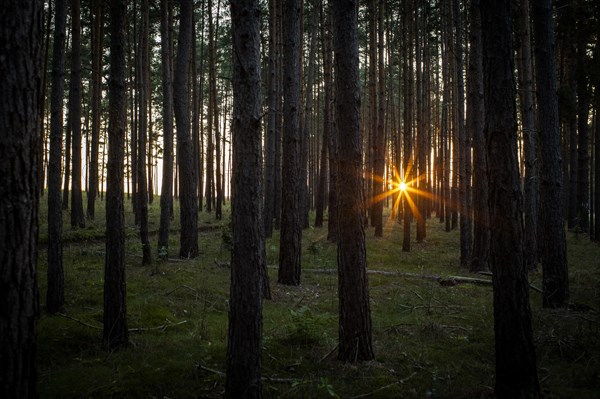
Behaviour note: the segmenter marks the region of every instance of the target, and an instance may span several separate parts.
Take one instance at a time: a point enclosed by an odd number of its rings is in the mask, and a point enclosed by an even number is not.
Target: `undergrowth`
[[[336,360],[337,330],[337,297],[336,246],[326,241],[326,229],[309,228],[303,231],[302,285],[294,288],[277,284],[278,232],[265,245],[273,299],[264,302],[263,352],[262,357],[264,398],[392,398],[470,398],[493,397],[494,373],[494,342],[491,286],[464,284],[443,286],[434,281],[399,275],[369,274],[375,360],[360,364],[345,364]],[[229,245],[228,208],[222,221],[214,221],[214,214],[200,213],[200,257],[194,260],[171,259],[178,249],[177,212],[172,227],[168,260],[157,260],[156,236],[152,237],[154,266],[141,267],[141,246],[128,208],[127,247],[127,315],[132,334],[130,347],[110,353],[101,341],[103,294],[104,240],[103,203],[99,204],[96,222],[87,222],[86,229],[71,229],[65,212],[65,272],[66,316],[41,316],[38,327],[38,379],[41,398],[84,398],[123,397],[146,398],[217,398],[223,395],[229,285]],[[573,307],[568,310],[542,310],[540,293],[531,290],[534,335],[541,386],[546,398],[596,398],[600,389],[600,338],[597,313],[600,306],[600,246],[590,243],[586,235],[568,235],[570,278]],[[470,275],[459,267],[458,231],[447,233],[435,219],[428,221],[427,239],[407,253],[401,250],[401,226],[388,219],[382,239],[373,237],[373,229],[366,230],[369,270],[444,275]],[[39,263],[40,302],[43,310],[46,287],[45,223],[42,212]],[[151,232],[158,229],[159,206],[157,202],[150,206]],[[531,284],[541,287],[541,272],[535,271],[530,274]]]

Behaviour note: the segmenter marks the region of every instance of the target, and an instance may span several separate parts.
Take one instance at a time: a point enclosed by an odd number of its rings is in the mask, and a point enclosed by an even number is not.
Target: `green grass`
[[[288,287],[277,284],[278,231],[266,244],[273,299],[264,303],[263,376],[286,381],[264,381],[265,398],[353,397],[370,393],[370,398],[468,398],[491,397],[494,383],[494,343],[491,287],[465,284],[446,287],[432,281],[399,276],[369,275],[375,361],[359,364],[344,364],[336,361],[337,325],[337,274],[312,272],[308,269],[336,269],[336,246],[326,241],[326,229],[309,228],[303,233],[302,287]],[[214,214],[200,213],[200,255],[199,259],[173,262],[157,262],[156,236],[151,236],[155,264],[150,267],[141,267],[141,246],[127,205],[127,311],[129,328],[171,327],[132,333],[130,348],[109,353],[101,341],[104,253],[103,228],[103,203],[98,203],[97,222],[87,222],[86,229],[71,229],[65,212],[65,289],[67,314],[82,323],[64,317],[41,315],[38,328],[38,369],[40,397],[48,398],[114,397],[165,398],[221,397],[224,390],[224,377],[205,368],[223,372],[225,365],[229,284],[229,250],[223,240],[222,230],[228,221],[228,207],[223,221],[215,221]],[[547,398],[593,398],[600,390],[600,335],[597,312],[600,307],[600,248],[585,236],[568,234],[572,300],[578,310],[542,310],[540,293],[531,291],[534,333],[542,388]],[[434,218],[428,222],[427,241],[413,245],[410,253],[401,252],[401,225],[387,222],[383,238],[374,238],[372,229],[366,231],[369,269],[430,274],[469,275],[459,267],[458,231],[447,233]],[[46,287],[45,220],[42,210],[39,268],[40,295],[43,309]],[[178,213],[176,209],[170,241],[171,257],[178,250]],[[158,230],[159,204],[150,205],[150,231]],[[540,287],[541,272],[532,272],[530,281]]]

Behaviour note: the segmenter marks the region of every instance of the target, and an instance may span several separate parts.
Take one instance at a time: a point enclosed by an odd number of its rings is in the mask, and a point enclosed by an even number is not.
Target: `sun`
[[[400,182],[400,183],[398,187],[400,191],[405,191],[407,188],[407,186],[405,182],[404,181]]]

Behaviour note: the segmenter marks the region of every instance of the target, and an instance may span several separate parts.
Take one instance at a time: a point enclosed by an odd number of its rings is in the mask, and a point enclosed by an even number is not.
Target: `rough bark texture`
[[[0,4],[0,113],[0,197],[0,395],[4,398],[37,398],[35,365],[36,349],[35,330],[39,311],[37,287],[36,283],[39,185],[38,176],[39,104],[42,79],[42,59],[43,1],[4,0]]]
[[[356,1],[334,0],[330,4],[333,32],[333,46],[335,57],[336,95],[336,118],[339,130],[338,190],[337,205],[339,227],[338,246],[339,331],[338,359],[349,362],[370,360],[374,358],[371,333],[371,320],[368,288],[365,238],[364,197],[362,185],[362,141],[360,131],[360,79],[359,75]]]
[[[524,142],[525,164],[524,199],[525,227],[524,248],[526,268],[530,270],[536,268],[538,251],[537,237],[539,184],[538,173],[537,148],[537,132],[535,128],[535,119],[533,95],[533,78],[531,54],[531,44],[530,11],[529,0],[522,0],[518,13],[519,45],[518,49],[519,69],[519,94]]]
[[[470,270],[474,272],[489,270],[490,228],[488,198],[487,153],[486,151],[484,129],[485,118],[482,43],[480,0],[472,0],[470,4],[470,17],[471,21],[469,65],[468,73],[467,122],[467,127],[473,140],[473,206],[474,222],[473,249]]]
[[[85,219],[83,209],[81,181],[81,171],[82,167],[81,150],[81,104],[82,100],[81,89],[81,39],[80,0],[71,0],[72,28],[71,72],[69,98],[69,114],[72,137],[71,142],[72,173],[71,178],[71,225],[75,227],[85,228]]]
[[[106,202],[106,251],[105,262],[103,336],[104,342],[112,349],[128,344],[128,331],[126,315],[125,243],[124,224],[124,201],[123,184],[124,167],[123,163],[124,155],[124,142],[126,121],[125,52],[125,28],[126,0],[111,0],[110,7],[110,64],[109,87],[109,109],[107,183]]]
[[[328,163],[328,141],[331,128],[330,98],[328,92],[329,88],[324,88],[325,94],[325,99],[322,112],[323,118],[323,125],[319,171],[317,187],[316,205],[315,227],[323,227],[324,213],[326,205],[327,176],[329,172]],[[329,39],[325,37],[325,29],[327,22],[323,7],[323,2],[319,0],[318,5],[320,13],[320,35],[322,44],[323,58],[327,57],[326,56],[325,42]],[[330,85],[331,77],[330,71],[325,70],[326,66],[323,64],[323,72],[324,78]],[[327,78],[324,77],[328,74]]]
[[[53,59],[52,69],[50,150],[48,168],[48,255],[46,311],[50,313],[55,313],[63,310],[64,302],[64,283],[63,260],[62,232],[63,226],[62,214],[61,181],[61,160],[63,129],[64,76],[65,35],[66,31],[67,0],[57,0],[55,4],[55,23],[53,45]]]
[[[527,274],[523,255],[522,196],[520,191],[517,152],[516,94],[513,74],[511,0],[481,0],[483,35],[483,59],[485,90],[484,96],[486,113],[485,122],[486,147],[488,152],[489,199],[492,233],[490,263],[493,274],[493,289],[496,372],[495,395],[499,398],[535,398],[540,396],[532,331]]]
[[[552,8],[550,0],[532,0],[533,12],[535,43],[536,77],[537,96],[539,107],[538,111],[541,153],[540,182],[540,223],[539,227],[541,244],[541,260],[543,271],[543,306],[548,307],[559,307],[568,305],[569,297],[569,291],[568,270],[566,252],[566,240],[564,228],[562,203],[561,199],[562,191],[562,162],[560,150],[560,139],[558,115],[557,80],[554,41],[554,31],[552,19]]]
[[[231,279],[227,361],[226,398],[262,398],[261,378],[262,314],[261,271],[265,264],[265,253],[262,211],[262,139],[261,135],[262,101],[260,58],[260,8],[257,0],[231,0],[233,47],[233,93],[234,97],[233,114],[233,186],[232,209],[233,242],[231,264]]]
[[[194,258],[198,256],[198,215],[196,189],[196,180],[194,173],[192,154],[193,147],[191,141],[188,93],[189,84],[188,79],[191,51],[192,19],[192,0],[180,0],[181,6],[181,17],[178,41],[178,50],[173,88],[174,94],[174,105],[177,133],[177,155],[179,169],[180,195],[180,219],[181,227],[179,256],[183,258]]]
[[[278,281],[283,284],[290,285],[300,285],[302,220],[301,216],[303,201],[301,197],[300,180],[301,156],[301,141],[299,124],[300,104],[300,25],[301,7],[300,0],[284,0],[284,14],[283,19],[284,41],[283,60],[284,58],[283,87],[284,98],[283,111],[284,124],[283,129],[282,188],[282,206],[279,265]]]
[[[163,171],[161,191],[160,206],[161,209],[158,242],[158,248],[159,256],[168,257],[169,227],[171,217],[173,184],[173,100],[171,66],[171,61],[169,21],[169,0],[161,0],[161,20],[160,24],[161,34],[161,64],[162,68],[163,114]]]

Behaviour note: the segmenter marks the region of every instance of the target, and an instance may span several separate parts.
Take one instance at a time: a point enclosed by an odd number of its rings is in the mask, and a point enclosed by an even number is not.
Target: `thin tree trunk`
[[[171,217],[173,185],[173,93],[172,83],[170,42],[169,17],[169,13],[172,2],[169,0],[161,0],[161,20],[160,24],[161,36],[161,64],[162,68],[163,114],[163,170],[160,205],[161,210],[158,243],[158,252],[160,257],[168,258],[169,226]]]
[[[71,0],[72,24],[72,48],[71,71],[71,77],[69,97],[69,115],[72,134],[72,138],[71,143],[72,147],[71,194],[71,226],[81,228],[85,227],[85,219],[83,209],[81,183],[81,171],[82,167],[81,156],[81,79],[81,41],[80,0]]]
[[[48,169],[48,256],[46,308],[47,312],[53,314],[64,310],[64,279],[62,233],[63,227],[61,193],[61,160],[63,129],[64,76],[65,43],[67,8],[67,0],[57,0],[55,4],[55,22],[53,42],[52,64],[51,113],[50,150]]]
[[[184,258],[195,258],[199,255],[198,242],[198,217],[196,187],[196,178],[194,174],[193,166],[188,96],[189,88],[188,74],[190,65],[192,25],[192,11],[193,7],[192,0],[181,0],[180,17],[181,15],[178,43],[178,49],[173,86],[174,107],[177,131],[177,157],[180,175],[180,218],[181,228],[179,257]]]
[[[125,48],[125,30],[126,0],[110,0],[110,39],[109,112],[109,135],[108,139],[109,151],[107,174],[106,213],[106,244],[104,288],[103,340],[110,349],[126,346],[128,342],[128,332],[126,314],[125,251],[123,178],[124,136],[126,123]]]

